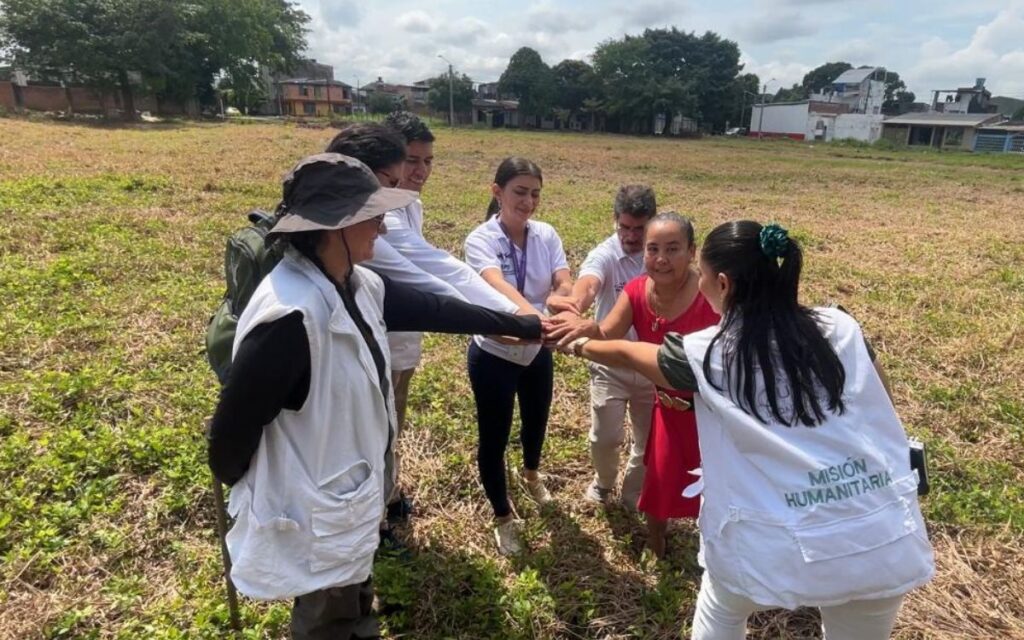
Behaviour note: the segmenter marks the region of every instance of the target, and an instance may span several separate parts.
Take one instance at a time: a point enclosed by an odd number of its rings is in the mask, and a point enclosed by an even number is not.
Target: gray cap
[[[277,234],[344,228],[384,214],[389,211],[407,206],[419,196],[413,191],[381,187],[373,172],[364,164],[355,158],[335,153],[321,153],[304,158],[286,176],[283,185],[283,214],[268,233],[268,241]]]

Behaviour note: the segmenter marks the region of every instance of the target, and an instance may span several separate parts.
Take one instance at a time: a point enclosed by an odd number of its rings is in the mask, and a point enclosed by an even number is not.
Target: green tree
[[[544,117],[548,115],[554,105],[554,80],[551,70],[536,51],[528,47],[522,47],[513,54],[506,69],[499,79],[499,92],[504,96],[513,96],[519,100],[519,111],[526,116]]]
[[[838,62],[828,62],[817,67],[804,75],[800,86],[803,88],[804,92],[803,98],[807,98],[813,93],[818,93],[830,86],[832,82],[844,72],[848,70],[853,69],[853,65],[844,61]]]
[[[761,87],[760,80],[756,74],[746,73],[736,77],[732,85],[732,100],[735,110],[735,118],[732,122],[733,126],[750,127],[750,115],[754,104],[759,101]]]
[[[621,39],[601,42],[594,55],[594,69],[611,126],[626,132],[649,132],[656,114],[664,114],[668,120],[678,113],[696,119],[707,129],[721,131],[738,107],[738,95],[735,83],[742,66],[739,62],[739,50],[737,44],[709,31],[700,36],[673,28],[649,29],[639,36],[626,35]]]
[[[554,105],[572,114],[581,112],[585,101],[595,96],[595,86],[596,78],[592,67],[582,60],[566,59],[556,65],[552,68],[555,90]]]
[[[305,26],[310,18],[286,0],[59,0],[0,0],[0,50],[6,50],[16,66],[43,77],[59,78],[103,88],[116,88],[121,92],[124,117],[134,118],[134,88],[140,85],[162,97],[213,99],[213,79],[222,71],[240,83],[243,76],[251,79],[256,65],[285,70],[305,46]]]
[[[806,89],[800,84],[793,84],[790,88],[780,87],[769,102],[791,102],[805,100],[808,96]]]
[[[1019,121],[1024,120],[1024,106],[1015,111],[1011,118],[1011,119],[1015,121]]]
[[[427,80],[429,88],[427,96],[428,104],[432,110],[449,114],[449,92],[450,80],[447,73]],[[456,75],[451,83],[453,98],[453,108],[456,113],[464,113],[472,110],[473,88],[473,83],[470,77],[465,74]]]
[[[385,114],[400,109],[402,106],[401,96],[380,91],[373,91],[366,100],[367,107],[371,113],[380,114]]]
[[[909,111],[916,98],[914,93],[907,90],[904,81],[901,80],[899,74],[895,72],[884,71],[884,101],[882,107],[882,112],[887,115],[900,115]]]

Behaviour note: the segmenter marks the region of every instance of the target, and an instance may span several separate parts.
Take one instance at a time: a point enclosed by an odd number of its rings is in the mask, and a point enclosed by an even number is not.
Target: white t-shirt
[[[595,318],[599,323],[608,315],[614,306],[626,283],[644,273],[643,252],[631,255],[624,252],[618,235],[614,233],[590,251],[580,268],[579,277],[592,276],[598,279],[600,286],[595,302]],[[629,340],[636,340],[636,332],[631,326],[625,338]]]
[[[493,309],[514,313],[518,311],[518,307],[486,283],[475,270],[446,251],[435,247],[425,240],[422,233],[423,209],[422,202],[418,199],[405,208],[388,212],[385,217],[387,232],[376,240],[373,259],[364,265],[386,275],[395,281],[441,295],[451,295],[468,302]],[[415,368],[420,363],[422,352],[422,332],[394,332],[388,334],[393,370],[403,371]]]
[[[533,307],[543,312],[547,298],[552,290],[553,276],[556,271],[569,268],[561,241],[554,228],[549,224],[535,220],[528,222],[525,259],[526,263],[525,281],[522,294]],[[503,231],[495,215],[480,225],[470,233],[465,242],[466,262],[479,273],[489,269],[499,269],[506,282],[517,287],[515,261],[523,259],[521,250],[513,244]],[[528,365],[540,350],[540,345],[509,346],[482,336],[475,336],[474,340],[484,351],[523,366]]]

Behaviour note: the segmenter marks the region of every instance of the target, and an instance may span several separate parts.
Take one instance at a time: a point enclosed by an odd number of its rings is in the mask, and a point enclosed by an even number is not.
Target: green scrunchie
[[[776,223],[771,223],[762,227],[759,235],[760,247],[763,253],[770,259],[777,259],[784,256],[788,251],[790,242],[787,230]]]

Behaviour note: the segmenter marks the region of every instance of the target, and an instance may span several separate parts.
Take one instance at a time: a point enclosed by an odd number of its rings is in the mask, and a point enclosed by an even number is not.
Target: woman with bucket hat
[[[410,204],[416,193],[381,187],[373,172],[357,159],[337,154],[320,154],[303,159],[284,180],[282,214],[266,239],[285,243],[284,257],[256,290],[238,321],[231,375],[223,389],[210,429],[210,465],[219,479],[233,486],[228,511],[236,520],[226,539],[232,562],[231,578],[242,593],[258,599],[294,598],[291,625],[293,639],[378,638],[378,626],[373,614],[371,573],[385,497],[391,488],[392,472],[387,463],[395,426],[385,322],[393,318],[397,329],[499,334],[536,339],[542,334],[539,319],[513,316],[411,290],[386,281],[357,264],[370,258],[386,212]]]

